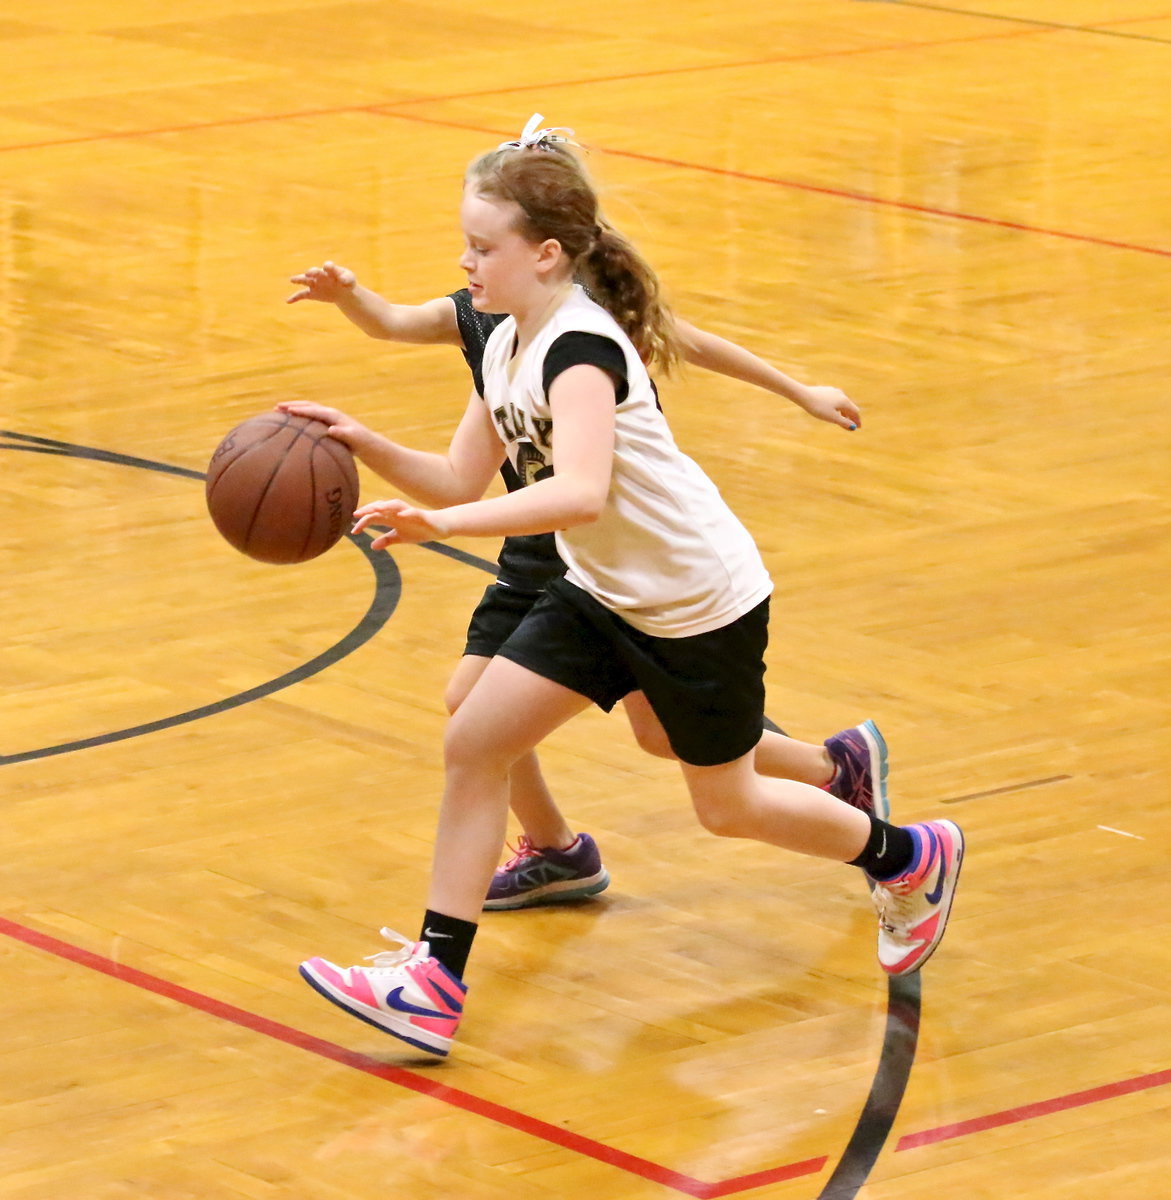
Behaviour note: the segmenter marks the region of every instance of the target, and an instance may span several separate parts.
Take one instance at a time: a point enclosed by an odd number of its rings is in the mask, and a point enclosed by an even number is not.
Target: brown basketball
[[[234,548],[259,561],[277,564],[299,563],[315,558],[333,546],[349,528],[358,501],[359,481],[352,453],[346,445],[328,435],[328,425],[318,421],[273,411],[249,419],[229,432],[212,455],[206,477],[207,507],[218,531]]]

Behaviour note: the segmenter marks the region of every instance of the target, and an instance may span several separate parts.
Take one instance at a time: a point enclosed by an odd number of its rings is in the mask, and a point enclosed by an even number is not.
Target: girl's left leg
[[[562,724],[589,706],[590,700],[499,656],[491,661],[449,722],[445,746],[446,785],[439,819],[428,904],[417,942],[383,930],[404,949],[374,956],[373,965],[343,968],[318,957],[301,964],[301,974],[319,993],[353,1015],[423,1050],[446,1056],[461,1017],[466,987],[462,981],[463,970],[476,930],[476,924],[504,839],[509,797],[509,772],[514,762]]]
[[[470,922],[478,919],[504,840],[509,798],[509,773],[515,762],[534,749],[545,737],[592,704],[590,700],[507,659],[495,657],[449,723],[445,740],[445,790],[440,812],[427,907]]]
[[[510,805],[531,845],[541,847],[565,847],[573,841],[574,836],[548,788],[535,749],[522,755],[514,762],[510,771]],[[454,715],[483,673],[494,655],[468,654],[463,656],[449,680],[444,698],[449,713]]]

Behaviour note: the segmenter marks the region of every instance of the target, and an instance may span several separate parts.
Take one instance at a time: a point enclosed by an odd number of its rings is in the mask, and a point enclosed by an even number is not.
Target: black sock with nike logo
[[[427,910],[422,924],[419,940],[429,943],[430,954],[452,973],[457,979],[462,979],[473,941],[479,924]]]
[[[907,870],[914,855],[915,845],[913,837],[906,829],[881,821],[870,814],[871,828],[870,835],[866,846],[860,855],[848,863],[862,868],[872,878],[879,881],[889,880]]]

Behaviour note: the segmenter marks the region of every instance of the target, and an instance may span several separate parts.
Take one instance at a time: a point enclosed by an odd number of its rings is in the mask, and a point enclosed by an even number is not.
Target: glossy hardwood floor
[[[331,1200],[754,1196],[778,1200],[1154,1200],[1166,1190],[1171,1069],[1169,465],[1166,419],[1171,262],[1171,3],[1149,0],[986,0],[954,5],[861,2],[484,4],[209,0],[195,7],[124,0],[7,1],[0,23],[7,68],[0,83],[0,783],[5,851],[0,858],[0,1196],[7,1200]],[[864,429],[848,435],[742,385],[692,372],[662,390],[677,438],[710,472],[758,539],[776,579],[768,712],[810,741],[871,716],[888,735],[896,818],[955,817],[971,849],[949,936],[916,990],[890,995],[873,958],[874,923],[861,881],[842,868],[708,836],[695,823],[675,767],[641,754],[621,718],[588,712],[542,750],[558,799],[601,843],[615,882],[596,904],[485,917],[470,971],[471,1003],[455,1055],[441,1066],[402,1057],[392,1041],[327,1006],[296,977],[296,962],[318,952],[345,964],[377,950],[380,924],[415,932],[441,782],[442,693],[494,544],[402,549],[379,571],[350,543],[301,568],[265,568],[231,552],[207,521],[198,473],[229,426],[286,398],[334,402],[423,448],[442,448],[468,393],[458,353],[370,342],[324,306],[284,306],[288,275],[329,257],[393,299],[417,302],[459,287],[458,181],[469,158],[518,131],[533,110],[579,131],[615,221],[641,243],[684,317],[745,344],[801,379],[841,385],[864,406]],[[916,1059],[885,1143],[870,1115],[911,1046]]]

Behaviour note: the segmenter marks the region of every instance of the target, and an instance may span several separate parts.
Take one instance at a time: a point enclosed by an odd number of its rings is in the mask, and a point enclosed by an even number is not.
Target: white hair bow
[[[502,142],[497,149],[544,148],[557,143],[573,143],[574,130],[563,127],[555,127],[539,128],[544,116],[538,113],[533,115],[525,125],[519,139]]]

